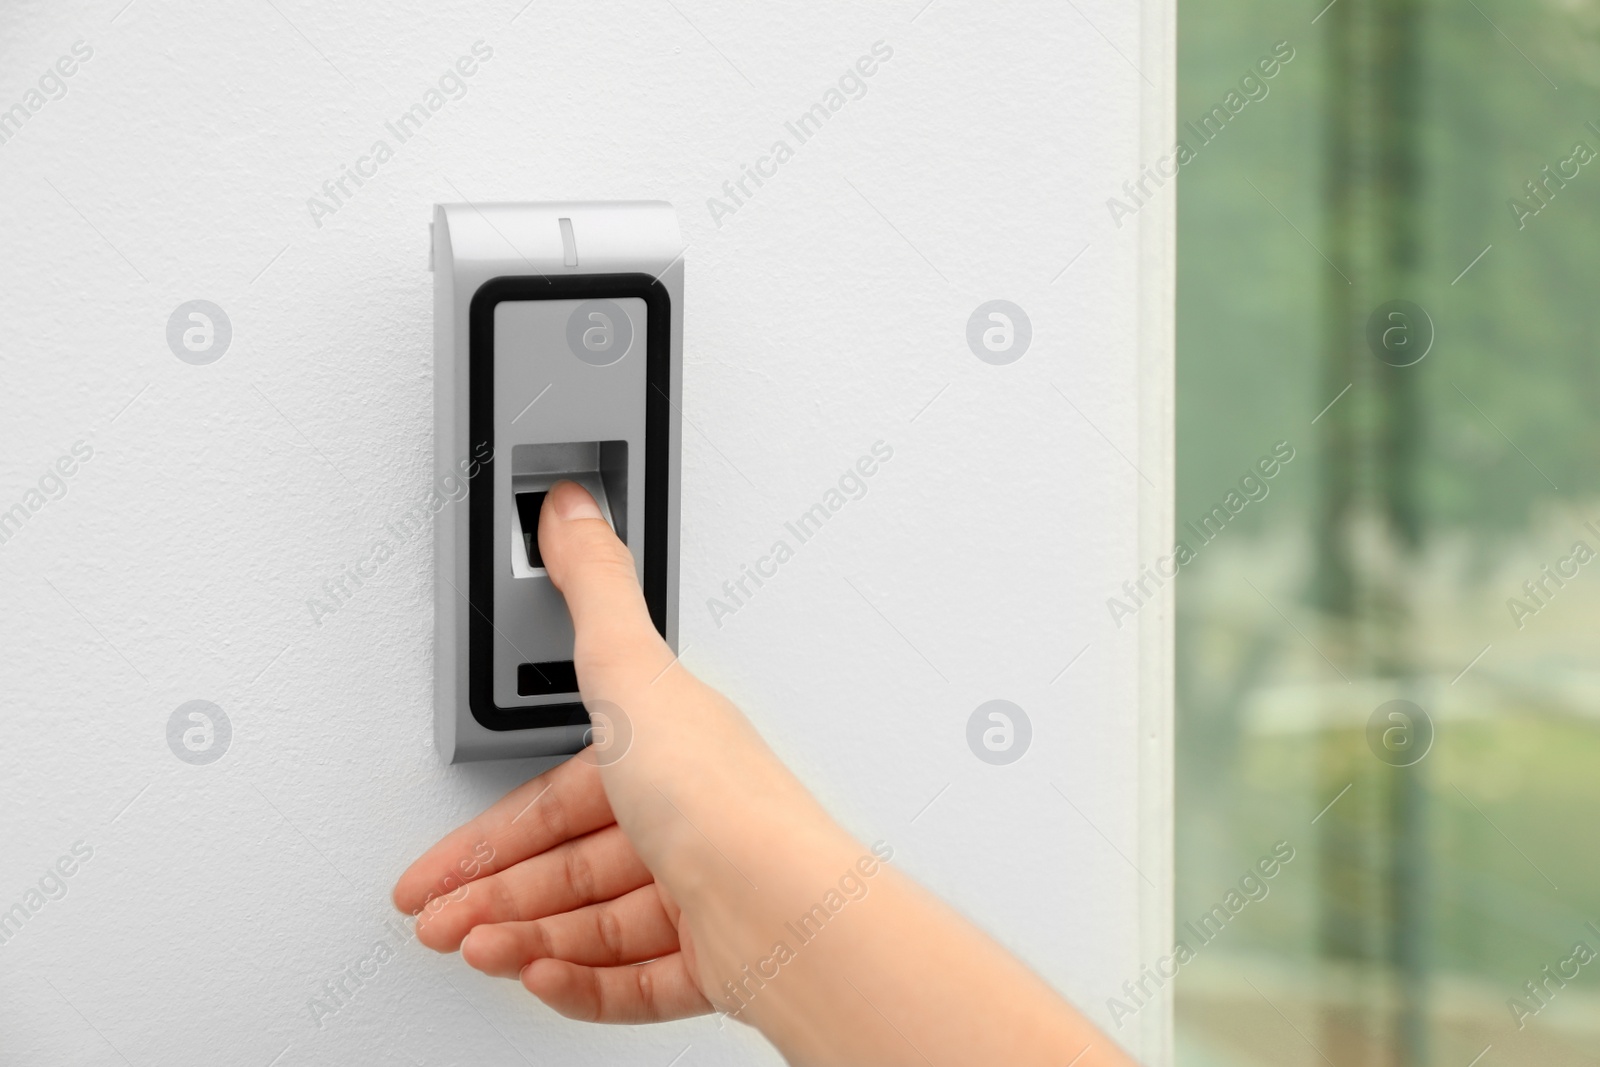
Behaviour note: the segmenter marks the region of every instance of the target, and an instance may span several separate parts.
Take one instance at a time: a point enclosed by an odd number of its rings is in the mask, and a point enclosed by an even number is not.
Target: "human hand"
[[[528,990],[566,1016],[605,1022],[648,1022],[709,1012],[715,989],[715,968],[703,966],[696,945],[717,939],[706,912],[728,902],[693,890],[707,880],[689,865],[730,860],[703,856],[711,839],[742,853],[757,847],[767,828],[789,823],[806,838],[843,837],[729,702],[684,671],[650,622],[630,556],[584,489],[567,482],[551,491],[539,523],[541,554],[574,619],[576,669],[585,703],[613,708],[613,739],[628,751],[589,750],[526,783],[433,847],[401,876],[393,897],[398,908],[416,915],[421,943],[440,951],[460,950],[466,963],[489,974],[520,978]],[[760,798],[734,823],[713,811],[723,799],[745,791]]]
[[[531,993],[565,1016],[598,1022],[643,1023],[721,1010],[756,1026],[794,1062],[885,1064],[939,1062],[1062,1063],[1080,1053],[1079,1067],[1130,1062],[1020,963],[887,865],[889,846],[862,847],[830,818],[730,702],[684,670],[651,624],[630,556],[581,486],[563,482],[549,493],[538,524],[541,554],[571,613],[575,632],[574,659],[583,701],[613,718],[613,737],[526,783],[434,846],[405,871],[393,892],[397,908],[418,916],[418,940],[437,951],[460,951],[466,963],[488,974],[518,978]]]

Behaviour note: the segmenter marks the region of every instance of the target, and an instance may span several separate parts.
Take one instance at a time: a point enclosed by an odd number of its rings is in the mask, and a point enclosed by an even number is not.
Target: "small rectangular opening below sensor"
[[[519,696],[526,697],[574,693],[579,690],[573,660],[519,664],[517,671],[517,690]]]

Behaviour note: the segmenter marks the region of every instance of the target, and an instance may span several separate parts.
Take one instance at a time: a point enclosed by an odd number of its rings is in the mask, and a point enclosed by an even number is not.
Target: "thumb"
[[[560,482],[550,490],[541,509],[538,530],[540,551],[552,581],[565,597],[575,632],[574,660],[581,687],[587,695],[630,688],[637,675],[659,671],[667,648],[651,622],[630,550],[619,540],[587,490],[574,482]]]

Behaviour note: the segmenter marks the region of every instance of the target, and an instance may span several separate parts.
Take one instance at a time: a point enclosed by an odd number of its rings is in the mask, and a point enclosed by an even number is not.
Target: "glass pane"
[[[1178,860],[1176,1000],[1180,1065],[1578,1065],[1600,1058],[1600,675],[1595,654],[1600,605],[1600,367],[1594,359],[1600,262],[1600,5],[1590,0],[1188,0],[1180,6],[1178,420]]]

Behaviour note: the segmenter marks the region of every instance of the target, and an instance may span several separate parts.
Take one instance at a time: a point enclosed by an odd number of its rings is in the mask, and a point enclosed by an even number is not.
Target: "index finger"
[[[652,623],[631,553],[603,517],[594,499],[583,487],[571,482],[560,482],[550,490],[539,516],[539,544],[551,581],[563,595],[575,632],[574,659],[582,692],[587,698],[642,686],[656,676],[671,654]]]
[[[432,899],[450,893],[472,881],[497,872],[572,839],[616,822],[594,763],[584,759],[571,759],[519,786],[482,813],[444,837],[408,867],[397,882],[392,896],[396,908],[415,915]]]

